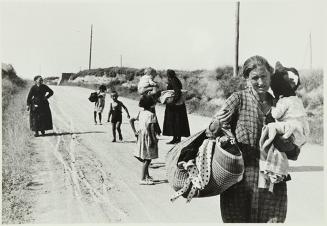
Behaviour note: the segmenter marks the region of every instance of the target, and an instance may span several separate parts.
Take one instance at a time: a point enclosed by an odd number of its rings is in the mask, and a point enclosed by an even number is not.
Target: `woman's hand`
[[[28,106],[26,106],[26,110],[29,111],[30,109],[30,107]]]

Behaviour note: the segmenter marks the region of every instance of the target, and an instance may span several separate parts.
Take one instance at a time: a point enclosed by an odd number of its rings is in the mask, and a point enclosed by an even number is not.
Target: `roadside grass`
[[[31,167],[33,163],[32,154],[32,149],[30,144],[31,136],[28,125],[28,114],[25,109],[26,103],[25,103],[28,90],[26,85],[18,86],[13,83],[9,80],[3,78],[2,85],[2,98],[3,102],[2,123],[2,223],[7,224],[15,224],[28,222],[31,208],[30,195],[28,195],[27,185],[30,180],[31,182]]]

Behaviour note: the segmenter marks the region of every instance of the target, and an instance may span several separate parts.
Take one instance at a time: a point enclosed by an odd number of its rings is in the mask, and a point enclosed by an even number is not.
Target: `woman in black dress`
[[[176,76],[175,71],[169,69],[167,71],[168,83],[167,90],[174,90],[175,95],[172,103],[166,105],[164,121],[163,128],[163,135],[169,136],[173,136],[173,139],[167,144],[173,144],[181,142],[181,136],[186,137],[190,136],[190,132],[189,125],[186,108],[185,103],[179,104],[175,104],[180,100],[181,96],[182,83],[180,81]]]
[[[34,78],[35,84],[31,88],[28,95],[27,100],[27,110],[30,110],[30,129],[35,132],[34,136],[39,136],[39,130],[44,136],[46,130],[53,130],[52,120],[51,109],[50,111],[49,103],[47,99],[53,95],[53,91],[46,85],[43,84],[43,78],[40,76],[35,76]]]

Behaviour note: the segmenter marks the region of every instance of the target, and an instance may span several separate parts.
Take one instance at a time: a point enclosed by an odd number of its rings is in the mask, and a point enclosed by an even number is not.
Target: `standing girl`
[[[110,116],[111,118],[112,128],[113,138],[112,142],[116,142],[116,129],[117,129],[119,137],[119,141],[123,139],[121,131],[122,115],[122,109],[123,107],[125,111],[129,120],[130,116],[128,110],[124,104],[120,101],[118,99],[118,94],[115,90],[111,93],[111,97],[113,101],[114,102],[110,103],[110,108],[108,116],[108,123],[110,120]]]
[[[152,159],[158,158],[158,141],[157,137],[160,133],[156,125],[158,124],[156,115],[151,111],[151,109],[155,103],[151,97],[147,96],[142,96],[139,103],[139,107],[144,108],[139,113],[136,118],[131,118],[130,120],[131,126],[137,139],[137,149],[134,156],[143,163],[140,184],[143,185],[150,185],[154,184],[153,179],[149,174],[149,166]],[[136,131],[134,123],[136,120],[139,121],[139,132]]]
[[[99,88],[98,95],[98,99],[95,103],[94,116],[94,121],[96,126],[97,122],[97,114],[98,112],[99,120],[100,125],[102,125],[102,121],[101,123],[102,117],[102,113],[105,105],[106,87],[105,85],[101,85]]]

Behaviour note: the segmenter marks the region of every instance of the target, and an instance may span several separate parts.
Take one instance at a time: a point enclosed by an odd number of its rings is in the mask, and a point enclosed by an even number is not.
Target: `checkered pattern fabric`
[[[224,222],[228,223],[270,222],[285,222],[287,206],[287,191],[285,182],[281,182],[274,187],[274,194],[265,189],[258,188],[259,162],[260,153],[259,144],[261,133],[265,120],[265,115],[256,93],[251,89],[247,89],[233,94],[227,99],[225,104],[222,108],[216,115],[207,132],[213,134],[216,132],[218,125],[222,125],[230,127],[236,138],[239,147],[243,155],[245,170],[242,181],[236,184],[221,194],[221,214]],[[268,104],[271,106],[273,103],[273,98],[270,96]]]

